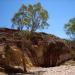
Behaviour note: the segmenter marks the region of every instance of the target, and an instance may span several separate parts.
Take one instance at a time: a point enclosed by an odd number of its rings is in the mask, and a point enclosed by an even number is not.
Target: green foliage
[[[65,24],[66,33],[72,37],[74,40],[75,38],[75,18],[72,18],[72,20],[71,18],[67,24]]]
[[[48,27],[49,24],[47,23],[48,17],[48,12],[42,7],[40,3],[36,3],[38,4],[31,5],[31,4],[27,6],[23,4],[22,6],[19,10],[15,15],[12,20],[13,24],[17,25],[18,29],[21,30],[23,29],[24,26],[27,30],[33,31],[31,32],[38,30],[36,29],[41,29],[39,28],[43,29],[47,27]]]

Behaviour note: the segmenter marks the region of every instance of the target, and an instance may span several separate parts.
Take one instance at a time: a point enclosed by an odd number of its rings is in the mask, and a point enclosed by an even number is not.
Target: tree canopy
[[[31,4],[27,6],[24,4],[22,6],[19,10],[14,16],[12,19],[13,24],[16,25],[19,30],[22,30],[24,27],[29,30],[33,32],[36,31],[36,30],[41,28],[42,29],[43,29],[49,26],[48,22],[47,24],[48,16],[48,12],[42,7],[40,3],[36,3],[38,4],[31,5]]]
[[[65,25],[66,34],[70,35],[73,40],[75,40],[75,18],[71,18],[73,19],[70,19],[68,23],[66,24]]]

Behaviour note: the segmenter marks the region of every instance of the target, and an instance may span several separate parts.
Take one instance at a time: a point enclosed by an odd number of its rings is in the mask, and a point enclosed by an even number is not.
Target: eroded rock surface
[[[30,36],[25,36],[25,37],[22,41],[22,39],[19,34],[18,36],[18,34],[17,32],[18,32],[17,30],[7,29],[0,29],[0,64],[4,64],[4,65],[6,64],[10,66],[19,66],[23,67],[22,58],[26,59],[24,60],[26,65],[26,67],[30,68],[34,66],[43,67],[48,67],[60,65],[63,62],[70,59],[71,58],[70,49],[66,43],[64,42],[65,41],[53,35],[48,34],[44,33],[33,33],[32,36],[28,37]],[[7,52],[9,53],[5,55],[5,47],[7,44],[10,48],[11,49]]]

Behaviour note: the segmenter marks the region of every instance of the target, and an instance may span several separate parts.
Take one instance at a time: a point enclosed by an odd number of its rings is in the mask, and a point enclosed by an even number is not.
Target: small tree
[[[28,30],[32,32],[36,31],[37,29],[44,28],[48,26],[47,19],[48,21],[48,12],[44,9],[43,8],[40,3],[38,3],[36,4],[27,6],[23,4],[21,8],[19,10],[14,16],[12,19],[13,24],[16,25],[19,30],[22,30],[24,27]],[[24,53],[24,44],[25,36],[23,36],[27,34],[25,33],[24,35],[24,33],[20,31],[21,32],[18,32],[20,35],[22,39],[21,38],[22,46],[22,53],[23,51],[22,57],[23,61],[24,71],[26,71],[26,66],[24,56],[25,58]],[[30,34],[29,33],[29,35],[30,35]]]
[[[73,40],[75,40],[75,18],[72,18],[72,20],[71,18],[67,24],[65,24],[65,29],[67,34],[70,35]]]
[[[13,24],[17,25],[18,29],[20,30],[24,29],[22,28],[24,27],[32,32],[36,31],[38,29],[42,28],[42,29],[46,27],[48,27],[48,22],[47,24],[48,16],[48,12],[42,7],[40,3],[38,3],[36,4],[27,6],[23,4],[19,11],[16,13],[12,20]]]

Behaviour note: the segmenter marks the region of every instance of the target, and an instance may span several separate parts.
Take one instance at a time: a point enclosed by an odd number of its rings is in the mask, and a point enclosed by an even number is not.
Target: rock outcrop
[[[0,29],[0,64],[4,64],[5,65],[7,64],[9,66],[19,66],[23,67],[23,63],[21,62],[23,62],[22,58],[26,59],[24,60],[26,65],[24,66],[31,68],[29,67],[36,66],[45,67],[56,66],[67,60],[71,59],[70,49],[68,45],[64,42],[65,41],[53,35],[44,33],[33,33],[32,36],[25,36],[25,37],[22,41],[22,37],[21,39],[20,35],[18,35],[18,30],[16,30],[4,28],[5,29]],[[10,49],[9,51],[8,48],[5,52],[5,49],[6,45],[8,45]],[[7,52],[8,54],[5,53]],[[7,51],[8,49],[8,53]]]

